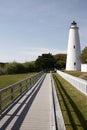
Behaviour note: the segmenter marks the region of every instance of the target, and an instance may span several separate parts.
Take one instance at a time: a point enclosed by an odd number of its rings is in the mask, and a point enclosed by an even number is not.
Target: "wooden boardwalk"
[[[55,130],[55,125],[54,114],[53,105],[52,90],[50,74],[47,74],[42,84],[43,85],[38,85],[33,87],[17,102],[3,117],[0,122],[0,130]]]

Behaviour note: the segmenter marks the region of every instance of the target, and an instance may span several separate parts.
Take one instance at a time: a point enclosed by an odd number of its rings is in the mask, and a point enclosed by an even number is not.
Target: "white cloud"
[[[32,47],[28,48],[30,47],[25,48],[27,47],[23,48],[22,47],[19,51],[20,55],[21,53],[21,58],[22,56],[25,57],[21,59],[24,61],[25,63],[25,61],[29,61],[36,60],[38,56],[42,55],[44,53],[59,54],[57,53],[66,53],[66,50],[60,50],[56,49],[44,48]],[[17,57],[17,59],[18,59],[18,58]]]
[[[66,50],[60,50],[56,49],[52,48],[54,49],[47,48],[33,47],[21,47],[15,50],[17,51],[10,54],[9,52],[9,54],[7,53],[5,54],[4,52],[1,56],[0,54],[0,62],[14,62],[12,61],[21,62],[32,61],[37,59],[38,57],[39,56],[43,54],[44,53],[58,54],[59,53],[66,53]]]

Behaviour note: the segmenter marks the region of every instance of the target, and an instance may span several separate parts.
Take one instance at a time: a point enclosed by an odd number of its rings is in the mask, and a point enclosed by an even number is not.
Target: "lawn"
[[[56,88],[57,94],[61,108],[63,115],[66,128],[66,130],[87,130],[87,96],[86,96],[79,91],[71,85],[65,80],[57,74],[53,74],[54,79]]]
[[[87,72],[74,71],[64,71],[64,72],[77,77],[87,80]]]
[[[20,74],[8,75],[4,75],[0,76],[0,89],[2,89],[9,86],[10,85],[14,83],[23,79],[32,75],[33,74],[35,73],[29,73],[27,74]]]

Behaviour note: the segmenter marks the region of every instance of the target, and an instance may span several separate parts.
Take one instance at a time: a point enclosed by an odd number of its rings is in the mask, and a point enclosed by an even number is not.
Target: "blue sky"
[[[79,27],[79,33],[80,37],[81,49],[82,49],[87,46],[87,0],[0,0],[0,62],[13,62],[11,61],[23,62],[35,60],[37,57],[43,53],[49,53],[49,52],[53,54],[62,53],[66,53],[68,41],[68,37],[69,29],[71,23],[74,19],[76,21]]]

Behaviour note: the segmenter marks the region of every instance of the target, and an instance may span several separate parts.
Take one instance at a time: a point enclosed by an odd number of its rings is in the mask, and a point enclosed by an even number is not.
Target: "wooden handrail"
[[[11,85],[6,88],[0,90],[0,113],[1,115],[2,111],[6,109],[13,101],[25,91],[29,89],[27,88],[29,88],[35,84],[41,76],[42,76],[43,72],[40,72],[34,75],[24,79],[15,83]]]

